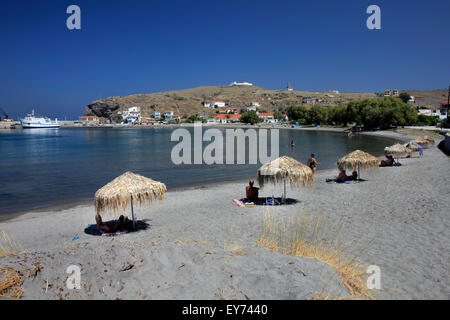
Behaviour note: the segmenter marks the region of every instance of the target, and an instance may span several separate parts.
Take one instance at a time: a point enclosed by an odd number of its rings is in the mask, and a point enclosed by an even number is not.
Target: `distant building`
[[[399,91],[396,89],[391,90],[387,89],[386,89],[384,93],[384,96],[386,96],[399,97]]]
[[[95,116],[80,116],[79,119],[83,124],[88,124],[86,125],[92,124],[96,124],[100,123],[100,121],[99,117]]]
[[[164,112],[164,116],[166,120],[169,118],[171,118],[174,114],[174,112],[170,110],[171,111],[166,111]]]
[[[235,81],[231,83],[230,86],[253,86],[253,84],[248,82],[240,82],[240,83]]]
[[[161,118],[161,112],[157,112],[155,111],[153,116],[155,120],[160,120]]]
[[[158,124],[158,121],[152,120],[148,118],[144,117],[143,117],[138,120],[139,121],[133,122],[133,125],[153,125]]]
[[[263,122],[268,123],[274,123],[278,122],[278,120],[274,118],[274,113],[258,113],[258,116]]]
[[[237,114],[239,111],[239,109],[235,107],[230,107],[225,109],[225,113],[230,114]]]
[[[318,101],[317,100],[316,98],[305,98],[304,101],[304,103],[309,104],[314,104]]]
[[[293,89],[289,82],[287,84],[287,91],[293,91]]]
[[[125,119],[128,121],[126,122],[133,123],[139,121],[140,117],[140,113],[136,111],[129,111]]]
[[[450,109],[449,100],[442,100],[444,101],[440,101],[440,118],[443,119],[447,117],[447,113],[449,110]]]
[[[133,122],[137,121],[140,117],[140,108],[138,107],[131,107],[126,110],[120,113],[118,113],[122,115],[123,120],[125,120],[128,122]]]
[[[215,101],[211,103],[212,107],[214,108],[225,107],[226,105],[225,101]]]
[[[422,96],[410,96],[410,100],[409,98],[408,103],[410,103],[414,104],[422,102],[424,97]]]
[[[231,123],[240,122],[241,114],[218,114],[213,117],[214,123]]]
[[[213,108],[224,107],[226,106],[226,102],[224,101],[214,101],[209,103],[205,102],[203,103],[204,107],[209,108]]]

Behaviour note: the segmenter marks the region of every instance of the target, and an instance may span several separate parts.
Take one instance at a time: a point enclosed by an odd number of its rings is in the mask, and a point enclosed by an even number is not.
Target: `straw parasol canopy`
[[[403,145],[403,146],[407,148],[413,152],[415,152],[419,151],[419,148],[415,145],[411,142],[413,141],[409,142]]]
[[[410,142],[414,142],[422,146],[422,147],[426,147],[431,143],[430,140],[428,140],[422,137],[415,139],[410,141]]]
[[[359,172],[361,168],[365,170],[370,169],[377,169],[379,166],[379,162],[378,158],[370,154],[360,150],[356,150],[338,160],[337,163],[338,168],[340,168],[355,171],[353,170],[358,170],[358,177],[360,176]]]
[[[412,150],[398,143],[384,149],[384,154],[387,155],[391,155],[398,158],[404,156],[411,156],[412,152]]]
[[[435,142],[435,138],[432,136],[424,136],[420,138],[424,140],[425,140],[432,144],[436,143]]]
[[[126,211],[127,207],[131,205],[131,211],[133,220],[134,222],[133,201],[136,201],[140,206],[146,203],[150,203],[155,200],[163,200],[166,190],[167,190],[165,184],[128,171],[110,182],[100,189],[95,194],[95,205],[97,214],[105,214],[115,216],[117,211]]]
[[[258,169],[258,182],[261,187],[267,183],[277,184],[281,182],[289,182],[292,187],[306,186],[311,187],[313,182],[313,172],[309,167],[288,156],[283,156],[265,164]]]

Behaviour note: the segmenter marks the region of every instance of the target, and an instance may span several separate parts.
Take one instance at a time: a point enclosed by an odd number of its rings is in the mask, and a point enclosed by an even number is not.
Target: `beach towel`
[[[239,207],[245,207],[245,203],[243,201],[236,199],[231,200]]]
[[[102,233],[102,236],[114,236],[124,234],[128,232],[129,231],[117,231],[119,232],[111,233]]]
[[[336,178],[334,179],[326,179],[326,182],[329,183],[347,184],[351,184],[358,183],[361,181],[366,181],[362,179],[356,180],[350,180],[343,182]]]
[[[267,198],[266,201],[266,205],[280,205],[280,202],[276,199],[271,198]]]

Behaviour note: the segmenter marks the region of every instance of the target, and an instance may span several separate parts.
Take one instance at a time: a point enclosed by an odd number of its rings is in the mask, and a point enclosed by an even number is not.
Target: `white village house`
[[[209,108],[215,108],[224,107],[226,106],[226,102],[224,101],[214,101],[209,103],[205,102],[203,103],[204,107]]]
[[[130,123],[133,123],[139,121],[140,117],[140,108],[138,107],[131,107],[127,110],[122,112],[122,116],[123,120],[125,120]]]
[[[249,104],[249,105],[246,109],[247,113],[249,111],[257,111],[258,108],[260,108],[260,104],[258,102],[254,101]]]
[[[235,81],[231,83],[230,86],[253,86],[253,84],[245,81],[244,82],[240,82],[240,83]]]

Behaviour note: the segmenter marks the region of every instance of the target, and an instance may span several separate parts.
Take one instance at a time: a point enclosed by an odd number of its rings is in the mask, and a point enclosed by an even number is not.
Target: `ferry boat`
[[[21,124],[23,128],[60,128],[60,124],[59,124],[57,119],[53,120],[49,118],[45,117],[36,117],[34,113],[34,110],[32,110],[32,114],[27,114],[26,118],[20,119]]]

